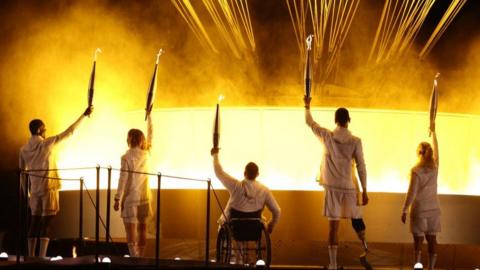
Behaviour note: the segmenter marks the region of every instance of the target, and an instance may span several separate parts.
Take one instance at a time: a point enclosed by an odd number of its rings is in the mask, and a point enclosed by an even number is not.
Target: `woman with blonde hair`
[[[432,145],[427,142],[421,142],[417,148],[418,162],[411,170],[410,184],[403,208],[401,219],[404,224],[406,220],[409,207],[410,209],[410,229],[414,239],[415,263],[421,263],[421,248],[425,236],[428,243],[429,259],[429,264],[428,269],[434,269],[437,256],[436,250],[437,246],[436,235],[441,231],[440,216],[440,209],[437,194],[437,182],[439,163],[438,144],[435,129],[435,123],[430,128],[432,139]]]
[[[146,139],[141,129],[130,129],[127,138],[127,143],[129,148],[121,158],[121,170],[114,206],[115,211],[121,210],[121,216],[123,220],[125,228],[130,256],[135,257],[144,257],[146,242],[147,220],[152,214],[150,203],[151,195],[149,185],[149,176],[143,173],[149,172],[148,160],[149,160],[152,137],[152,123],[151,116],[148,114],[147,121],[148,131]]]

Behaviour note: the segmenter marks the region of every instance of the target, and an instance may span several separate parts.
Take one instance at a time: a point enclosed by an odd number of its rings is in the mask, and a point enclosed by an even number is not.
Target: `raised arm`
[[[435,163],[438,168],[439,164],[439,154],[438,143],[436,133],[434,129],[431,133],[432,135],[432,140],[433,154],[433,158]]]
[[[147,143],[147,149],[150,149],[152,145],[153,133],[153,125],[151,117],[151,114],[149,114],[147,118],[147,139],[146,137]]]
[[[218,155],[218,149],[212,149],[211,153],[213,157],[213,162],[214,170],[215,174],[229,192],[233,191],[238,180],[226,173],[223,169],[220,163]]]
[[[71,125],[64,131],[61,133],[55,136],[50,137],[45,139],[45,143],[48,144],[56,144],[66,139],[71,136],[80,124],[85,117],[90,116],[93,110],[93,107],[88,107],[82,115]]]
[[[315,122],[311,114],[310,107],[311,97],[304,97],[305,111],[305,120],[306,124],[310,127],[316,136],[322,138],[326,136],[329,132],[329,130],[320,126],[317,122]]]

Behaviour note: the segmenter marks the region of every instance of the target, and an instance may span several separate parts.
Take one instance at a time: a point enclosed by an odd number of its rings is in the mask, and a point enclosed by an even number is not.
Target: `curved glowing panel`
[[[283,190],[320,190],[316,180],[322,155],[322,145],[305,124],[303,108],[255,107],[237,108],[221,108],[220,145],[220,159],[225,170],[235,177],[242,178],[244,165],[251,160],[260,166],[260,180],[272,189]],[[350,130],[362,139],[368,175],[368,191],[381,192],[407,192],[409,171],[416,161],[415,149],[420,141],[428,141],[428,115],[422,112],[352,109]],[[214,188],[222,188],[221,183],[214,177],[211,155],[214,108],[165,109],[153,111],[154,136],[151,154],[152,168],[151,172],[204,179],[212,178]],[[437,118],[437,130],[440,152],[439,193],[475,195],[480,195],[480,139],[480,117],[471,115],[447,114],[440,113]],[[101,165],[119,168],[121,155],[127,150],[126,137],[129,128],[146,129],[143,110],[119,115],[94,116],[83,123],[76,134],[58,150],[58,168],[66,168]],[[95,186],[95,170],[84,170],[63,171],[59,174],[65,178],[78,178],[83,176],[89,189]],[[333,119],[334,109],[313,109],[312,113],[318,123],[332,130],[335,126]],[[205,188],[206,184],[163,177],[162,188]],[[78,182],[64,181],[63,189],[78,189]],[[112,171],[112,188],[117,186],[118,172]],[[102,188],[106,188],[106,170],[101,169]],[[151,187],[156,187],[155,177],[152,177]]]

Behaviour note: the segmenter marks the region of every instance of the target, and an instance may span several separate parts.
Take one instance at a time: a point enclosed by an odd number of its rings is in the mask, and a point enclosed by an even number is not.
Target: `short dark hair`
[[[30,121],[29,125],[29,129],[32,135],[38,135],[38,129],[42,126],[44,126],[44,124],[42,120],[38,119],[33,119],[35,120]]]
[[[345,126],[350,120],[349,113],[347,109],[342,107],[343,108],[338,108],[335,113],[335,123],[340,124],[338,125]]]
[[[245,177],[248,179],[253,180],[258,176],[259,170],[258,166],[253,162],[250,162],[246,165],[245,170]]]

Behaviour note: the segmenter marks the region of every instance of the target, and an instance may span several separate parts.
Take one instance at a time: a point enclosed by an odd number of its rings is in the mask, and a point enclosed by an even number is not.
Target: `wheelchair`
[[[263,260],[268,268],[271,262],[271,247],[270,236],[261,217],[262,210],[254,212],[243,212],[232,209],[230,211],[230,219],[220,226],[217,237],[216,246],[216,262],[229,264],[233,256],[236,258],[236,263],[250,264],[254,266],[258,260]]]

